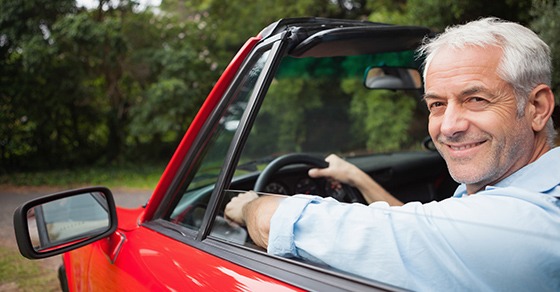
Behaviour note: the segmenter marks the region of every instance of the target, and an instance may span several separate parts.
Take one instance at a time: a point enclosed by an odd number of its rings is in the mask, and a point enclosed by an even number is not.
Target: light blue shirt
[[[368,206],[359,204],[341,204],[332,199],[314,196],[298,195],[283,200],[271,221],[268,250],[270,254],[286,257],[293,257],[320,264],[378,281],[417,291],[560,291],[560,201],[555,197],[560,197],[560,147],[548,152],[535,162],[526,166],[502,181],[473,195],[466,195],[464,184],[459,186],[454,196],[443,201],[424,204],[412,202],[399,207],[392,207],[384,202],[375,202]]]

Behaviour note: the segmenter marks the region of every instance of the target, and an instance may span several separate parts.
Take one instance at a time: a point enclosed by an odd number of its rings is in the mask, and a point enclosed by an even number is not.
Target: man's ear
[[[545,126],[547,122],[550,118],[554,110],[555,102],[554,95],[550,87],[544,84],[540,84],[533,89],[530,94],[529,99],[529,104],[532,122],[532,127],[534,132],[540,132]]]

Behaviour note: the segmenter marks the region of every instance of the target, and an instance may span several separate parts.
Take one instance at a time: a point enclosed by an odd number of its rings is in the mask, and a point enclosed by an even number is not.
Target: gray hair
[[[443,48],[449,47],[460,50],[466,46],[476,46],[480,47],[497,46],[502,49],[503,55],[497,70],[498,76],[512,86],[517,100],[517,109],[519,118],[524,115],[524,109],[531,91],[539,84],[545,84],[551,87],[551,74],[552,68],[550,50],[547,44],[543,41],[531,30],[519,24],[498,19],[493,17],[489,17],[467,23],[467,24],[448,27],[443,33],[432,39],[426,39],[417,52],[425,56],[423,75],[425,79],[429,67],[435,55]],[[554,129],[552,119],[549,119],[545,128],[548,143],[553,146],[556,133]]]

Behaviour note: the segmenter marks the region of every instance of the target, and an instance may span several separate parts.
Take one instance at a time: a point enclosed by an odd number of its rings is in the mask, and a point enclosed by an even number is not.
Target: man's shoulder
[[[544,154],[543,153],[543,157],[549,155],[553,157],[560,158],[560,146],[558,146],[551,149]]]
[[[548,193],[555,190],[560,193],[560,188],[557,187],[560,183],[560,147],[556,147],[548,151],[532,163],[527,165],[503,180],[492,187],[498,187],[502,188],[507,187],[511,187],[520,188],[528,191],[540,193]],[[556,196],[560,196],[560,194],[556,194]]]

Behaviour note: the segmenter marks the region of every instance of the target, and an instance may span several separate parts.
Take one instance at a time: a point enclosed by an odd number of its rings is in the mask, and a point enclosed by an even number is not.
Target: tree
[[[47,56],[50,51],[50,39],[52,25],[67,13],[73,13],[77,11],[73,1],[68,0],[55,2],[44,0],[25,1],[1,0],[0,5],[0,66],[1,70],[0,89],[0,108],[2,116],[0,127],[1,137],[0,146],[2,150],[0,157],[3,167],[12,167],[29,164],[30,158],[40,157],[46,153],[44,148],[48,148],[64,139],[63,121],[58,118],[65,113],[57,108],[51,97],[58,95],[58,90],[68,90],[71,85],[67,82],[62,84],[53,82],[51,77],[55,74],[64,73],[67,68],[65,63]],[[47,127],[52,130],[46,132]]]
[[[530,20],[529,11],[531,7],[531,0],[499,0],[495,1],[473,0],[454,1],[452,0],[407,0],[407,19],[410,24],[424,25],[432,28],[436,30],[441,30],[449,25],[459,24],[487,16],[493,16],[508,20],[527,24]]]
[[[295,17],[310,17],[308,16],[353,19],[366,19],[371,12],[367,5],[368,0],[279,0],[257,1],[244,0],[240,1],[214,0],[177,0],[172,2],[174,7],[186,7],[191,10],[197,11],[207,25],[210,38],[214,41],[209,48],[213,51],[219,52],[219,68],[225,66],[231,57],[249,37],[257,35],[262,29],[282,18]]]
[[[140,11],[133,0],[100,0],[98,6],[91,10],[76,8],[74,0],[0,0],[0,170],[36,169],[96,163],[112,163],[140,153],[160,154],[168,157],[222,70],[245,40],[256,34],[267,25],[281,18],[310,16],[369,20],[393,23],[426,25],[438,31],[450,24],[462,23],[483,16],[492,15],[531,25],[551,46],[555,68],[560,68],[558,24],[560,1],[544,0],[457,1],[441,0],[282,0],[260,1],[190,0],[164,0],[157,14],[151,9]],[[382,97],[368,100],[367,107],[383,107],[388,105]],[[553,88],[557,89],[560,82],[560,70],[554,70]],[[302,84],[300,91],[313,90],[313,84]],[[285,144],[294,139],[287,134],[279,139]],[[297,135],[306,135],[303,129]]]
[[[560,0],[553,1],[541,0],[535,0],[531,12],[533,19],[530,25],[550,47],[551,51],[553,66],[553,76],[552,87],[555,92],[557,103],[560,103],[560,22],[558,21],[560,18]]]
[[[152,79],[142,87],[142,91],[136,96],[135,105],[131,110],[130,137],[135,143],[135,147],[143,145],[152,148],[150,152],[161,152],[170,145],[175,147],[215,82],[220,77],[217,62],[213,52],[208,47],[212,42],[207,31],[206,22],[196,14],[179,15],[174,12],[170,12],[159,16],[151,18],[149,22],[136,23],[135,31],[139,29],[146,31],[153,29],[156,35],[150,37],[159,40],[150,46],[146,45],[144,52],[133,53],[134,63],[141,59],[145,62],[145,66],[153,70]],[[146,39],[146,34],[137,40]],[[142,27],[143,23],[151,27]]]

